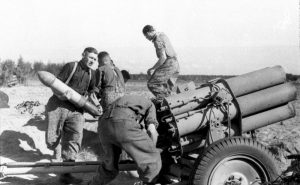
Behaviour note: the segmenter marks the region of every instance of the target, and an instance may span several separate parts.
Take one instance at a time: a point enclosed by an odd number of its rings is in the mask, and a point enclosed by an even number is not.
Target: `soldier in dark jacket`
[[[67,100],[67,94],[60,94],[54,91],[54,95],[49,100],[46,106],[48,125],[46,133],[46,142],[49,149],[54,150],[56,161],[60,161],[61,159],[66,162],[71,161],[75,161],[76,155],[80,150],[83,132],[83,127],[85,120],[83,116],[83,109],[77,107]],[[94,92],[96,81],[94,72],[91,68],[97,60],[97,50],[88,46],[84,51],[82,55],[82,59],[78,62],[72,62],[65,64],[57,77],[58,79],[65,83],[78,93],[84,96],[89,92]],[[60,182],[67,184],[76,184],[81,182],[81,180],[74,177],[69,174],[62,174],[60,178]]]
[[[125,84],[123,76],[120,70],[114,64],[110,56],[106,51],[103,51],[98,54],[98,60],[99,66],[97,74],[97,86],[99,90],[98,98],[102,98],[101,99],[100,103],[102,107],[104,112],[112,102],[120,97],[124,96],[125,92]]]
[[[139,96],[126,95],[116,100],[108,109],[103,115],[99,121],[99,125],[98,132],[104,152],[103,162],[98,169],[98,175],[93,178],[89,183],[91,185],[105,185],[114,179],[118,173],[118,163],[121,152],[122,149],[126,151],[133,159],[137,165],[139,177],[144,184],[154,184],[161,168],[161,160],[160,153],[156,147],[155,148],[158,134],[156,130],[158,123],[156,119],[156,114],[155,107],[151,101]],[[147,131],[147,133],[143,131],[144,127]],[[141,124],[143,120],[145,124]]]

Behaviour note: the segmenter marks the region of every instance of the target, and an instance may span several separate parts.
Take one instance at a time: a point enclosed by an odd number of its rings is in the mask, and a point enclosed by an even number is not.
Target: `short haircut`
[[[109,53],[105,51],[103,51],[98,54],[98,59],[99,61],[103,58],[110,55],[109,54]]]
[[[149,32],[155,31],[154,27],[151,25],[148,25],[144,26],[144,27],[142,31],[144,35]]]
[[[130,79],[131,79],[131,77],[130,73],[126,70],[121,70],[122,75],[125,83],[127,81]]]
[[[93,53],[97,55],[98,53],[98,52],[95,48],[91,47],[88,47],[84,49],[83,53]]]

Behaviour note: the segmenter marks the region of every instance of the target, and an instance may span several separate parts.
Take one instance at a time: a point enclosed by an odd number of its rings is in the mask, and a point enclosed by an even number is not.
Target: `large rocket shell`
[[[204,128],[211,119],[216,120],[221,122],[225,120],[226,116],[227,113],[220,109],[216,107],[204,110],[207,112],[199,112],[190,116],[176,120],[178,132],[180,136],[183,136],[193,132],[201,129]],[[237,110],[233,103],[229,107],[229,113],[228,118],[233,119],[237,114]]]
[[[276,85],[281,84],[285,82],[286,78],[285,72],[284,72],[282,67],[278,66],[266,68],[249,73],[234,77],[226,80],[234,95],[237,97],[247,94]],[[197,89],[188,91],[167,97],[164,99],[167,101],[173,115],[178,115],[188,111],[190,111],[205,105],[205,98],[209,98],[211,91],[209,87],[203,87]],[[221,88],[225,88],[222,83],[216,83]]]
[[[49,87],[55,91],[62,94],[66,94],[66,93],[70,95],[70,98],[67,100],[69,101],[73,104],[78,107],[81,107],[89,113],[94,116],[98,116],[101,115],[97,108],[94,105],[87,101],[87,99],[82,96],[74,90],[58,79],[52,74],[46,71],[39,71],[38,74],[38,76],[40,80],[44,85]]]
[[[289,103],[283,106],[282,106],[266,111],[247,117],[243,118],[242,121],[242,132],[246,132],[259,128],[278,122],[284,120],[291,118],[295,116],[295,111],[294,106]]]
[[[238,103],[240,107],[241,113],[243,117],[261,112],[281,105],[287,103],[296,99],[296,95],[297,91],[296,87],[292,83],[287,83],[272,87],[253,93],[242,96],[237,98]],[[227,120],[226,113],[217,107],[206,109],[206,113],[199,112],[190,116],[183,116],[186,118],[176,119],[179,135],[182,136],[191,133],[204,127],[208,122],[211,119],[217,120],[221,122]],[[236,107],[232,103],[229,107],[229,113],[228,118],[231,119],[235,118],[237,111]],[[261,125],[269,123],[266,119],[262,119]],[[175,116],[175,119],[180,117],[186,113]],[[277,115],[274,115],[274,119],[277,119]],[[279,116],[282,114],[278,114]],[[255,119],[256,117],[252,118]]]
[[[198,89],[187,91],[183,93],[176,94],[168,97],[166,97],[166,101],[167,101],[170,108],[171,108],[173,116],[174,115],[178,115],[188,111],[194,110],[193,109],[201,107],[201,105],[205,107],[206,103],[205,99],[210,97],[211,95],[211,91],[209,87],[204,87]],[[221,88],[225,88],[223,84],[222,83],[218,83],[218,86]]]
[[[257,113],[270,108],[275,107],[296,99],[297,94],[297,90],[295,86],[291,83],[285,83],[287,84],[283,84],[272,87],[243,96],[237,98],[238,103],[240,107],[241,113],[243,117],[248,115]]]
[[[283,83],[286,81],[286,74],[281,66],[273,66],[275,67],[270,67],[262,69],[234,77],[226,80],[233,93],[236,97],[251,93],[262,89]]]

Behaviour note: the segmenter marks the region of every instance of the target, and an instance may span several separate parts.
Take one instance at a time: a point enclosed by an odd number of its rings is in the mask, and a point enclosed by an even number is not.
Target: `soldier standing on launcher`
[[[156,129],[158,125],[156,118],[156,112],[155,107],[151,101],[140,96],[125,95],[114,102],[113,103],[103,115],[99,121],[99,126],[98,131],[102,146],[104,150],[104,155],[102,164],[98,167],[98,174],[87,184],[92,185],[105,185],[114,179],[118,173],[118,164],[120,155],[123,148],[133,159],[137,165],[138,169],[138,173],[140,178],[144,184],[154,184],[161,168],[161,160],[160,153],[155,147],[158,135]],[[142,130],[144,126],[147,130],[148,134]],[[142,120],[144,120],[144,124],[140,124]]]
[[[160,32],[156,32],[152,25],[146,25],[143,29],[143,34],[148,40],[153,42],[155,47],[158,60],[154,66],[147,71],[147,75],[151,76],[147,83],[149,89],[156,97],[159,102],[165,97],[169,96],[175,85],[179,72],[179,66],[176,54],[168,38],[165,34]]]
[[[54,91],[54,95],[49,100],[46,106],[47,117],[48,121],[48,126],[46,134],[46,142],[49,149],[53,150],[57,161],[63,160],[65,162],[74,162],[78,151],[80,150],[83,132],[83,127],[85,120],[83,116],[83,109],[77,107],[68,101],[67,102],[68,93],[64,94],[60,94]],[[95,85],[95,73],[91,68],[96,61],[97,63],[97,50],[91,47],[88,47],[83,51],[82,58],[79,62],[71,62],[66,64],[62,69],[57,77],[60,80],[69,86],[81,95],[85,95],[89,92],[93,92]],[[60,182],[67,184],[76,184],[81,183],[82,180],[74,177],[68,173],[60,175]]]

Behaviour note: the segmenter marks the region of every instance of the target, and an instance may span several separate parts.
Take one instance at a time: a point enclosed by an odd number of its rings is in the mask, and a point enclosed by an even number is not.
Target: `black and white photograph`
[[[300,185],[300,0],[292,0],[108,0],[0,0],[0,185],[195,185]]]

